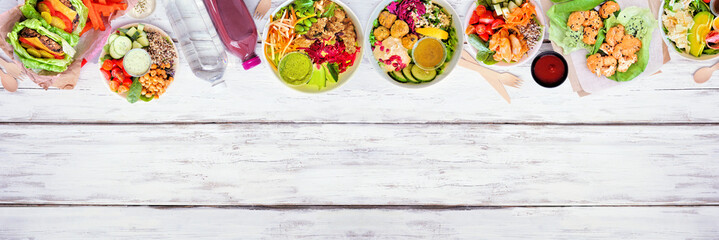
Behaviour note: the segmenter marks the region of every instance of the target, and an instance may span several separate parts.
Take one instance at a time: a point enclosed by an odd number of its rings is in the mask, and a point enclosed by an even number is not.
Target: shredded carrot
[[[532,20],[533,16],[536,16],[535,6],[529,2],[525,2],[522,6],[515,9],[505,17],[505,24],[513,27],[518,26],[523,26],[528,24]]]
[[[281,17],[276,19],[273,17],[268,25],[269,25],[267,37],[265,41],[265,56],[269,61],[272,68],[276,70],[278,66],[275,66],[276,60],[281,59],[286,53],[295,49],[293,42],[296,36],[294,30],[294,26],[298,21],[293,8],[290,5],[290,9],[284,11]]]

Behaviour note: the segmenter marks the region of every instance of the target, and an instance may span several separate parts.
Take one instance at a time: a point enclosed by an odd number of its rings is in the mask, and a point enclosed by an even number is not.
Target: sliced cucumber
[[[426,82],[434,80],[437,74],[436,70],[424,70],[419,67],[416,65],[414,65],[411,70],[411,74],[418,80],[424,82]]]
[[[132,49],[132,42],[128,37],[124,36],[119,36],[112,42],[110,47],[112,51],[119,55],[124,56],[128,51]]]
[[[509,15],[510,13],[509,9],[505,7],[506,8],[502,8],[503,14],[505,15]]]
[[[138,34],[137,29],[134,27],[133,27],[129,29],[126,34],[127,36],[134,39],[136,38],[136,34]]]
[[[514,3],[514,2],[510,2],[508,5],[508,8],[510,12],[515,11],[513,10],[519,7]]]
[[[129,31],[129,29],[125,29],[122,28],[118,29],[119,34],[117,35],[122,36],[126,36],[128,31]]]
[[[506,1],[504,0],[492,0],[492,3],[496,4],[499,3]]]
[[[402,73],[403,75],[408,81],[418,83],[419,81],[413,77],[411,73],[411,69],[413,65],[411,64],[410,64],[402,70]]]
[[[133,49],[142,48],[144,47],[139,43],[136,41],[134,43],[133,41],[132,47]]]
[[[110,56],[114,59],[119,59],[123,57],[125,55],[123,54],[119,54],[114,51],[114,48],[110,47],[109,50],[110,48],[109,52]]]
[[[514,1],[517,6],[521,6],[523,2],[523,0],[514,0]]]
[[[493,7],[497,15],[501,16],[502,14],[503,16],[503,12],[501,6],[498,4],[494,4]]]
[[[143,32],[144,32],[144,27],[146,27],[142,24],[138,24],[136,27],[138,31]]]
[[[146,36],[141,36],[143,37],[138,38],[136,41],[144,47],[150,46],[149,45],[149,41]]]
[[[113,42],[119,35],[115,34],[111,34],[108,38],[107,42],[108,44]]]
[[[388,73],[393,80],[394,78],[394,80],[402,83],[406,83],[407,81],[408,80],[404,78],[400,72],[394,71],[392,72],[388,72]]]

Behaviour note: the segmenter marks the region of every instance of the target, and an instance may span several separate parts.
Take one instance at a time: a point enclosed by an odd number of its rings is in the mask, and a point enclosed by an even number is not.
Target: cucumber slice
[[[134,27],[131,28],[127,31],[126,35],[132,38],[134,38],[135,34],[137,34],[137,29]]]
[[[509,9],[505,7],[506,8],[502,8],[503,14],[505,15],[509,15],[510,13]]]
[[[406,83],[407,81],[408,80],[404,78],[401,72],[395,71],[391,72],[389,72],[387,73],[391,76],[390,77],[397,81],[402,83]]]
[[[492,3],[496,4],[499,3],[506,1],[504,0],[492,0]]]
[[[436,70],[424,70],[419,67],[416,65],[414,65],[411,70],[411,74],[418,80],[424,82],[426,82],[434,80],[437,74]]]
[[[134,43],[133,41],[132,47],[133,49],[142,48],[144,47],[139,43],[136,41]]]
[[[117,35],[122,36],[126,36],[128,31],[129,31],[129,29],[125,29],[122,28],[118,29],[119,34]]]
[[[143,37],[138,38],[136,41],[141,45],[144,47],[150,46],[149,45],[149,41],[146,36],[141,36]]]
[[[138,31],[143,32],[144,32],[144,26],[145,28],[144,24],[138,24],[136,27]]]
[[[503,12],[501,6],[498,4],[494,4],[493,7],[497,15],[499,16],[503,15]]]
[[[511,13],[514,9],[518,8],[518,6],[513,2],[511,2],[508,4],[508,8]]]
[[[411,69],[413,65],[411,64],[410,64],[402,70],[402,73],[405,78],[410,82],[418,83],[419,81],[413,77],[411,73]]]
[[[112,51],[119,55],[124,56],[128,51],[132,49],[132,42],[128,37],[124,36],[119,36],[112,42],[110,47]]]
[[[115,34],[111,34],[108,38],[107,42],[108,44],[113,42],[119,35]]]
[[[521,6],[523,2],[523,0],[514,0],[514,1],[517,6]]]
[[[112,57],[114,59],[119,59],[123,57],[125,55],[123,54],[119,54],[114,51],[114,48],[108,48],[110,49],[109,51],[110,57]]]

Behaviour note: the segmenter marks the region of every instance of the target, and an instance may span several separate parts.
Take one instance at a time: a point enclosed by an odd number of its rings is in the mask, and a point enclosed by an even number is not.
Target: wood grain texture
[[[45,204],[256,205],[366,205],[474,205],[478,206],[599,205],[654,205],[719,204],[719,166],[716,162],[719,151],[719,126],[536,126],[457,124],[451,125],[381,124],[267,124],[109,125],[23,125],[4,124],[0,129],[0,203]]]
[[[719,234],[719,208],[699,207],[671,208],[662,207],[638,208],[514,208],[428,211],[406,210],[262,210],[205,208],[179,209],[170,209],[99,207],[73,207],[69,208],[0,208],[0,236],[10,239],[180,239],[528,239],[716,239]]]
[[[264,64],[249,71],[242,70],[237,58],[232,55],[226,75],[228,88],[224,90],[212,89],[205,82],[194,77],[183,57],[178,78],[159,101],[131,105],[107,89],[96,64],[88,64],[83,70],[77,89],[71,91],[51,90],[46,91],[28,82],[21,83],[21,90],[16,93],[0,92],[0,122],[102,122],[107,123],[178,122],[288,122],[371,123],[415,123],[438,122],[465,123],[622,123],[685,122],[717,123],[719,107],[716,103],[719,83],[716,79],[702,85],[693,83],[689,74],[704,64],[687,61],[673,53],[673,60],[663,68],[664,74],[630,82],[626,85],[584,98],[577,97],[568,83],[555,89],[545,89],[534,83],[530,75],[529,63],[508,70],[524,79],[526,84],[520,89],[508,89],[513,100],[511,105],[506,104],[492,88],[475,73],[458,67],[445,81],[424,89],[405,89],[391,84],[373,69],[374,64],[367,55],[362,61],[358,74],[344,86],[329,93],[314,95],[297,92],[286,87],[269,72],[269,68]],[[368,22],[369,16],[377,0],[367,1],[345,1],[363,21]],[[164,16],[164,9],[159,7],[154,16],[146,20],[167,30],[171,30]],[[451,0],[461,15],[470,1]],[[124,16],[112,25],[119,26],[135,20]],[[550,50],[549,45],[544,43],[543,50]],[[281,1],[273,1],[275,7]]]

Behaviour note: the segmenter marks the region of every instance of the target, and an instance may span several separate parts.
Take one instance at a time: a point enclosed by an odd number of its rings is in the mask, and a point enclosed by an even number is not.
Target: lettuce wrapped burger
[[[79,36],[86,24],[88,13],[88,9],[81,0],[27,0],[20,9],[24,16],[29,19],[36,19],[40,20],[43,26],[51,31],[56,33],[73,46],[77,44],[79,40]]]
[[[69,43],[57,34],[44,27],[40,20],[34,19],[29,19],[22,22],[16,23],[10,33],[9,31],[7,40],[13,47],[15,52],[26,68],[38,70],[45,70],[53,72],[64,72],[72,62],[75,51]]]

